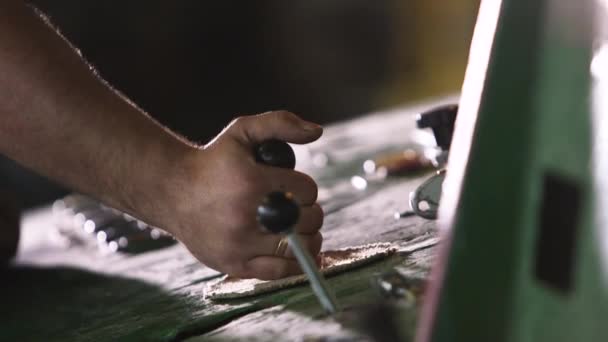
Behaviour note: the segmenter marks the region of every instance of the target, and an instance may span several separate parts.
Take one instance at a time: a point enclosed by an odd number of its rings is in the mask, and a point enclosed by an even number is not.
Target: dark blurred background
[[[193,140],[205,142],[215,135],[235,116],[286,108],[310,120],[325,124],[361,115],[367,112],[399,105],[429,97],[458,92],[462,81],[479,0],[429,1],[425,0],[309,0],[205,1],[201,0],[165,1],[36,0],[30,2],[48,16],[52,23],[75,45],[106,80],[161,122]],[[26,207],[47,202],[67,191],[3,158],[0,162],[0,190],[11,192],[19,204]]]

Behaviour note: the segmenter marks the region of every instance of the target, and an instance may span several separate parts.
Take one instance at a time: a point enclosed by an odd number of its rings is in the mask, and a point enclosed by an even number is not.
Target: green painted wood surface
[[[385,261],[329,279],[329,283],[336,292],[344,312],[334,317],[329,317],[325,315],[311,292],[305,286],[280,293],[287,299],[281,306],[269,308],[256,313],[244,316],[221,328],[207,334],[189,339],[188,342],[209,341],[286,341],[301,340],[312,341],[335,340],[371,340],[364,330],[365,309],[383,299],[372,284],[373,277],[396,267],[407,269],[412,276],[426,278],[434,255],[434,248],[426,248],[395,256]],[[399,329],[405,341],[414,337],[418,305],[401,308],[399,312]],[[410,317],[409,321],[404,319]]]

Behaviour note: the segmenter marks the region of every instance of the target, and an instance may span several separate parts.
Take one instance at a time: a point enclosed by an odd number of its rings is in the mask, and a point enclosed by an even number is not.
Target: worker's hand
[[[318,255],[323,240],[319,232],[323,219],[323,212],[316,202],[317,186],[309,176],[293,170],[267,166],[256,162],[254,152],[256,145],[268,139],[274,139],[300,144],[312,142],[322,135],[322,127],[305,121],[286,111],[277,111],[254,116],[241,117],[235,120],[208,145],[188,158],[178,193],[173,196],[176,206],[167,227],[200,261],[213,268],[237,277],[246,278],[276,279],[302,272],[289,248],[281,255],[275,255],[281,236],[264,232],[256,221],[256,209],[268,193],[274,191],[290,191],[301,206],[301,216],[295,228],[305,245],[313,256]]]
[[[8,195],[0,191],[0,267],[4,266],[16,255],[19,238],[19,226],[20,216],[18,210],[11,202]]]

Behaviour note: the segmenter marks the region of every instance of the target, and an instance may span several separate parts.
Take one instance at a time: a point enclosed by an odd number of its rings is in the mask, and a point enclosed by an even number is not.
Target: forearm
[[[155,122],[105,84],[83,60],[75,49],[20,1],[9,1],[0,2],[0,151],[24,165],[80,191],[91,194],[112,205],[128,211],[154,210],[158,208],[134,208],[134,198],[139,196],[163,195],[164,183],[182,152],[189,147]]]
[[[322,128],[285,111],[270,112],[257,116],[243,117],[235,121],[202,150],[181,140],[163,128],[103,83],[90,69],[73,48],[20,2],[13,0],[0,0],[0,151],[19,162],[85,193],[90,194],[115,207],[133,213],[149,223],[167,229],[183,242],[198,259],[209,266],[236,276],[275,279],[301,272],[290,250],[277,254],[276,247],[282,237],[261,231],[255,215],[257,206],[268,193],[275,191],[290,191],[302,206],[298,224],[294,228],[312,255],[318,255],[323,237],[318,231],[323,223],[323,211],[316,202],[317,186],[311,178],[293,170],[272,167],[256,163],[252,152],[255,146],[266,140],[277,139],[292,143],[309,143],[321,137]]]

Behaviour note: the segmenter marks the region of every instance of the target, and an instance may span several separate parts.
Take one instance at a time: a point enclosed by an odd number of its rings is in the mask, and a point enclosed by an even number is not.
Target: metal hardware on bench
[[[417,118],[417,124],[418,128],[428,128],[432,129],[436,142],[441,151],[436,158],[436,164],[440,167],[444,167],[447,162],[448,154],[451,143],[458,107],[457,105],[446,105],[438,107],[426,112],[419,114]],[[417,188],[414,192],[410,193],[410,205],[412,210],[418,215],[427,219],[436,219],[439,204],[441,196],[441,190],[445,175],[446,170],[443,168]]]

